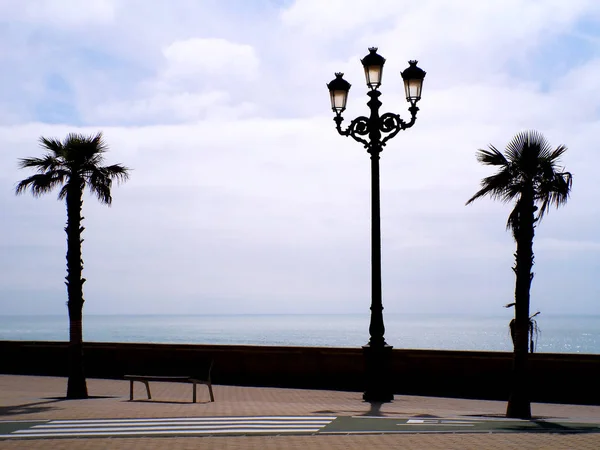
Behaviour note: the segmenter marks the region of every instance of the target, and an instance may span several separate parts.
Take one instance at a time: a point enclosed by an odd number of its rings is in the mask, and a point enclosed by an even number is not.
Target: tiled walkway
[[[198,386],[198,404],[191,403],[191,385],[154,382],[152,386],[153,401],[146,400],[143,385],[136,386],[135,396],[141,400],[129,401],[129,386],[127,381],[89,379],[88,386],[90,395],[96,397],[85,400],[63,400],[67,381],[61,378],[0,375],[0,420],[5,421],[158,418],[210,418],[240,416],[319,416],[326,421],[325,417],[375,415],[403,419],[418,417],[426,418],[451,417],[467,420],[475,416],[502,416],[506,406],[505,402],[407,396],[397,396],[393,403],[383,405],[380,410],[371,410],[371,405],[362,401],[360,393],[327,391],[219,386],[214,386],[215,402],[210,403],[205,386]],[[177,437],[100,437],[69,439],[0,440],[0,449],[170,449],[319,449],[387,449],[392,448],[415,449],[540,449],[600,449],[600,434],[503,433],[493,434],[433,434],[304,435]],[[571,419],[580,422],[600,422],[600,406],[533,404],[534,416]]]

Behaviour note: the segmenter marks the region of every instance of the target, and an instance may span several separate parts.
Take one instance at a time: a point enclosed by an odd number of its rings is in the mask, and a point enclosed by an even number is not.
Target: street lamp
[[[379,155],[386,143],[400,131],[412,127],[416,120],[416,115],[419,108],[415,105],[420,99],[425,72],[417,66],[417,61],[409,61],[409,67],[401,73],[404,83],[406,98],[410,105],[408,109],[411,114],[410,122],[403,121],[398,114],[392,113],[379,114],[379,109],[382,104],[378,98],[381,94],[378,89],[381,84],[383,68],[385,59],[377,53],[377,47],[369,48],[369,54],[362,59],[367,85],[370,89],[367,94],[370,98],[367,105],[370,109],[370,117],[360,116],[352,120],[349,126],[344,131],[341,127],[343,120],[341,113],[345,110],[350,84],[343,78],[343,73],[336,73],[336,78],[327,85],[330,92],[332,110],[336,114],[334,119],[338,133],[343,136],[349,136],[364,145],[371,157],[371,183],[372,199],[371,203],[372,225],[371,237],[372,241],[372,284],[371,313],[369,330],[370,338],[368,343],[363,347],[365,359],[366,379],[366,388],[362,399],[371,402],[390,402],[394,398],[391,380],[391,355],[392,347],[385,342],[384,332],[381,278],[380,190],[379,185]]]

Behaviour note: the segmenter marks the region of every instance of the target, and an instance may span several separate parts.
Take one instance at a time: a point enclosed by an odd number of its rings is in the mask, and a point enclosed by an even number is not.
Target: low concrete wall
[[[308,388],[359,391],[363,390],[363,357],[361,348],[240,346],[236,345],[185,345],[118,343],[85,343],[86,374],[90,377],[103,378],[120,378],[127,373],[155,375],[190,374],[204,361],[214,359],[213,380],[216,384]],[[513,354],[502,352],[412,350],[393,349],[392,368],[396,394],[403,394],[507,400]],[[600,355],[574,354],[533,354],[531,358],[531,389],[533,401],[589,404],[600,404]],[[67,342],[0,341],[0,373],[65,376],[67,368]]]

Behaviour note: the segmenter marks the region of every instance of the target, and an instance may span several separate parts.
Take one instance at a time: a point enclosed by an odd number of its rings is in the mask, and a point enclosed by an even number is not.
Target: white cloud
[[[255,51],[250,45],[233,43],[224,39],[214,38],[193,38],[188,40],[176,41],[162,50],[167,62],[167,67],[163,75],[168,79],[187,79],[197,77],[210,76],[219,79],[253,79],[258,76],[259,66],[259,61]]]
[[[597,242],[593,241],[575,241],[547,238],[545,239],[538,239],[536,242],[536,248],[547,251],[562,252],[600,252],[600,241]]]
[[[574,192],[567,206],[545,218],[536,232],[536,273],[534,293],[544,292],[545,312],[597,310],[598,304],[586,288],[597,282],[588,262],[595,258],[600,210],[595,170],[600,161],[596,143],[600,128],[596,58],[583,52],[570,67],[539,56],[575,32],[582,18],[593,20],[598,8],[594,2],[379,2],[377,9],[364,2],[297,2],[269,22],[251,22],[222,2],[212,10],[205,4],[173,2],[161,12],[146,2],[117,2],[113,24],[82,31],[63,25],[58,36],[28,48],[12,35],[10,66],[20,68],[6,93],[28,86],[22,101],[4,104],[0,116],[18,123],[0,127],[0,187],[0,206],[7,218],[0,246],[13,255],[18,244],[20,256],[4,268],[2,284],[26,291],[28,279],[20,274],[39,270],[40,283],[63,295],[62,277],[40,269],[64,262],[64,206],[51,199],[14,198],[14,183],[27,174],[16,170],[16,158],[39,154],[38,135],[64,137],[68,131],[94,132],[103,127],[111,149],[107,162],[122,162],[134,168],[130,182],[116,189],[111,210],[85,199],[86,237],[84,248],[89,306],[95,311],[164,312],[164,298],[179,298],[184,311],[221,312],[338,311],[363,312],[369,291],[369,158],[361,145],[336,135],[325,84],[341,69],[353,85],[346,119],[367,113],[364,78],[359,60],[371,45],[379,45],[386,61],[381,109],[408,115],[399,74],[409,58],[418,58],[427,75],[417,124],[388,143],[381,160],[383,262],[386,311],[424,310],[494,312],[512,296],[514,242],[504,228],[510,206],[482,200],[466,208],[464,204],[490,170],[476,163],[475,151],[492,143],[501,149],[520,129],[539,128],[553,145],[568,144],[564,163],[574,174]],[[44,75],[58,72],[70,83],[86,128],[23,122],[19,107],[32,116],[44,96]],[[57,248],[42,248],[31,235],[34,223]],[[573,303],[562,307],[559,294],[571,286]],[[17,64],[19,54],[28,54],[37,64]],[[95,49],[94,57],[81,62],[82,49]]]
[[[243,117],[255,114],[259,110],[255,104],[235,97],[240,90],[234,87],[239,84],[254,79],[258,75],[259,65],[254,49],[250,45],[237,44],[221,39],[204,39],[195,38],[181,41],[175,41],[163,49],[164,58],[163,67],[152,77],[142,81],[137,87],[138,94],[134,99],[104,101],[95,106],[87,115],[87,120],[110,124],[119,123],[179,123],[199,120]]]
[[[109,24],[114,20],[116,12],[116,5],[114,0],[87,0],[83,1],[65,0],[29,0],[25,2],[18,0],[4,0],[0,5],[0,16],[31,23],[60,28],[67,27],[80,28],[96,24]]]
[[[371,27],[384,19],[389,23],[395,19],[404,12],[406,5],[399,5],[396,0],[378,0],[376,7],[371,3],[363,1],[331,0],[325,2],[318,0],[297,0],[287,9],[282,12],[281,17],[284,24],[295,29],[299,29],[306,34],[316,37],[329,36],[329,37],[346,35],[356,31],[361,27],[366,26]]]
[[[229,119],[250,115],[257,109],[254,105],[247,103],[232,105],[229,93],[221,91],[196,93],[189,92],[157,93],[150,97],[127,101],[116,101],[99,105],[94,114],[94,120],[111,123],[178,123],[194,121],[205,119],[218,119],[225,116]]]

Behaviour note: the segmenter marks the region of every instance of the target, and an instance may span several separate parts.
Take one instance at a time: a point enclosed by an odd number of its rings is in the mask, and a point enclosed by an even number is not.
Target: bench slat
[[[124,379],[129,380],[130,382],[130,400],[133,400],[133,385],[134,381],[144,382],[149,400],[151,396],[149,385],[149,381],[166,382],[185,382],[193,384],[193,402],[196,403],[196,384],[202,384],[207,385],[212,403],[214,400],[211,378],[211,373],[213,362],[211,361],[206,374],[206,379],[194,375],[186,376],[162,376],[146,375],[148,376],[140,375],[124,375]]]
[[[202,384],[207,385],[209,391],[211,402],[214,402],[214,396],[212,388],[212,384],[210,378],[210,372],[208,380],[202,380],[197,377],[191,376],[153,376],[131,375],[124,375],[124,379],[129,380],[130,382],[130,400],[133,400],[133,385],[134,381],[138,381],[144,383],[147,393],[148,399],[152,399],[149,385],[149,381],[166,382],[185,382],[193,384],[193,403],[196,403],[196,384]]]
[[[166,381],[164,382],[173,381],[191,381],[195,377],[187,376],[152,376],[130,375],[125,375],[124,378],[127,379],[139,381],[145,380],[152,381]]]

